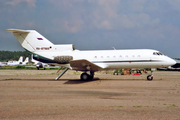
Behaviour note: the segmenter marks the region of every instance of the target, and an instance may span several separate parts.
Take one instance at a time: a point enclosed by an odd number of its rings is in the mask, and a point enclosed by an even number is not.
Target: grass
[[[138,108],[143,106],[140,105],[138,106],[132,106],[134,107],[138,107]]]
[[[33,69],[31,68],[27,67],[24,65],[20,65],[16,66],[4,66],[0,67],[0,69]],[[36,68],[32,68],[34,69]]]
[[[77,71],[74,71],[73,74],[76,75],[80,75],[81,73]]]
[[[124,107],[122,106],[108,106],[111,107]]]
[[[100,81],[97,81],[97,85],[99,85],[101,83],[101,79]]]
[[[26,67],[29,65],[18,65],[16,66],[1,66],[0,69],[38,69],[35,67]],[[64,69],[62,68],[45,68],[48,70],[53,69],[58,69],[56,70],[60,69]],[[42,69],[44,69],[43,67]],[[32,65],[31,64],[31,66],[32,66]]]
[[[56,75],[57,73],[58,72],[55,72],[51,73],[51,75]]]
[[[169,107],[179,107],[177,105],[173,104],[169,104],[168,108]]]
[[[119,107],[124,107],[122,106],[116,106]]]

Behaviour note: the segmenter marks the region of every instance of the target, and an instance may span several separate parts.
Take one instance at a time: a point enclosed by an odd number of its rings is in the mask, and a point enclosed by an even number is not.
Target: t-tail
[[[24,48],[28,51],[33,53],[34,52],[42,48],[42,47],[47,48],[49,48],[55,44],[52,43],[36,31],[34,30],[27,30],[11,29],[7,29],[7,31],[12,32],[10,33],[14,33],[13,34],[22,46]]]
[[[70,44],[63,45],[65,44],[59,45],[55,45],[52,43],[47,39],[39,33],[37,31],[33,30],[28,30],[12,29],[7,29],[6,31],[13,33],[13,34],[22,46],[25,49],[32,54],[33,53],[39,54],[37,53],[42,52],[50,52],[54,51],[58,52],[65,51],[71,51],[75,50],[74,45]]]
[[[18,59],[18,63],[22,63],[23,61],[23,56],[20,56],[19,61]]]
[[[29,57],[26,57],[26,59],[24,61],[25,64],[29,62]]]

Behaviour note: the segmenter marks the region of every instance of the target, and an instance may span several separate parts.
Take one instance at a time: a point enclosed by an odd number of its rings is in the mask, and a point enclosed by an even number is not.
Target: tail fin
[[[31,53],[36,51],[38,49],[43,47],[47,48],[51,48],[51,46],[55,45],[52,43],[36,31],[34,30],[27,30],[11,29],[7,29],[6,31],[13,33],[13,34],[22,46],[24,48],[30,52],[31,52]]]
[[[24,62],[25,64],[29,62],[29,57],[26,57],[25,61]]]
[[[19,60],[17,61],[20,63],[24,62],[23,61],[23,56],[20,56]]]

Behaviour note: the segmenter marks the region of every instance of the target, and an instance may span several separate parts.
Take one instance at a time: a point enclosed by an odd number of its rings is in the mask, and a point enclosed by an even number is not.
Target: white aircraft
[[[8,61],[7,64],[9,66],[15,66],[21,64],[23,61],[23,56],[20,56],[19,60],[17,61]]]
[[[33,54],[34,59],[46,63],[50,65],[56,65],[66,67],[66,69],[55,79],[57,80],[69,69],[75,70],[77,71],[81,71],[85,72],[81,74],[81,78],[82,80],[86,80],[93,79],[94,75],[94,72],[107,69],[111,69],[142,68],[153,68],[168,67],[175,64],[176,62],[172,59],[164,55],[158,51],[157,50],[145,49],[120,50],[103,50],[83,51],[75,50],[74,46],[71,44],[67,44],[55,45],[48,40],[43,36],[36,31],[34,30],[27,30],[11,29],[7,29],[7,31],[11,32],[16,38],[20,43],[25,50],[32,54]],[[149,80],[153,80],[153,75],[151,71],[151,75],[148,75],[147,78]]]
[[[19,64],[23,65],[26,65],[29,61],[29,57],[26,57],[25,61]]]
[[[32,53],[31,63],[32,61],[38,70],[41,68],[44,68],[45,71],[46,67],[48,67],[48,64],[38,61],[34,59],[33,60],[33,55]]]
[[[2,62],[0,62],[0,68],[2,66],[6,66],[6,64]]]

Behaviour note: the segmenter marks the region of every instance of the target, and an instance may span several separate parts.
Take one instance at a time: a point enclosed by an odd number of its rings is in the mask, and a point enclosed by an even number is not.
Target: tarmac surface
[[[168,119],[180,119],[180,72],[154,71],[154,81],[147,81],[146,79],[147,73],[140,76],[126,75],[118,75],[105,74],[105,72],[97,72],[95,75],[95,79],[91,81],[85,81],[79,80],[81,72],[72,71],[70,70],[61,77],[58,81],[54,80],[58,75],[56,70],[0,70],[0,119],[13,120],[31,120],[50,119],[54,120],[57,119],[74,120],[87,119],[101,120],[112,119],[116,120],[123,119]]]

